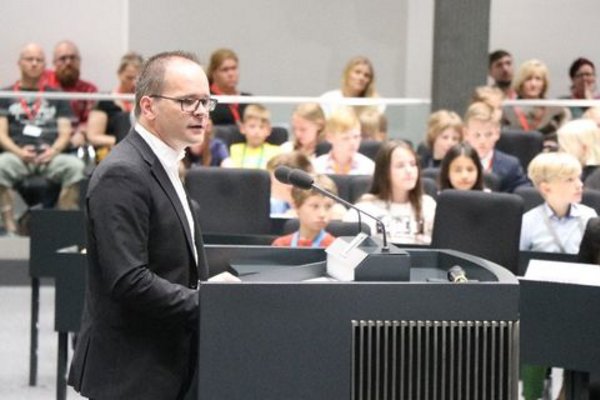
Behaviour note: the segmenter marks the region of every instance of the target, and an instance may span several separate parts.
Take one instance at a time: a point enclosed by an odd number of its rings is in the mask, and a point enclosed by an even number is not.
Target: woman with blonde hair
[[[340,105],[337,101],[344,98],[375,98],[379,97],[375,87],[375,72],[372,62],[366,57],[360,55],[349,60],[343,72],[342,77],[341,88],[324,93],[321,97],[323,101],[321,105],[327,117]],[[375,108],[382,114],[385,110],[385,104],[378,106],[353,106],[358,116],[364,109]]]
[[[567,122],[557,131],[558,139],[558,143],[561,150],[572,155],[581,163],[582,169],[582,182],[592,172],[597,168],[600,163],[600,129],[595,122],[589,119],[578,119]]]
[[[240,92],[237,87],[239,80],[239,60],[237,55],[232,49],[222,48],[214,51],[211,55],[207,73],[209,81],[211,94],[217,95],[244,96],[251,95],[248,93]],[[246,104],[231,103],[227,104],[219,102],[215,108],[211,113],[211,119],[215,125],[231,125],[240,124],[241,120]]]
[[[424,143],[420,144],[417,151],[421,159],[421,164],[422,168],[436,168],[440,166],[442,160],[449,149],[453,146],[462,141],[463,133],[463,125],[462,120],[459,115],[454,112],[447,110],[438,110],[430,115],[427,124],[427,130]]]
[[[570,119],[570,113],[568,109],[563,107],[549,106],[514,106],[504,108],[503,118],[505,126],[524,131],[539,131],[545,135],[545,146],[548,148],[556,148],[556,133],[557,129]],[[549,74],[547,66],[543,62],[533,59],[525,62],[521,65],[513,84],[518,99],[532,100],[541,99],[545,99],[549,86]]]

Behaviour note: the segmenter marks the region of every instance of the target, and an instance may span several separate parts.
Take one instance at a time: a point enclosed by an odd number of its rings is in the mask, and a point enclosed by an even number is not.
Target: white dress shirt
[[[159,160],[166,172],[177,194],[185,213],[190,230],[194,247],[194,254],[196,265],[198,261],[197,249],[195,245],[195,235],[194,222],[183,184],[179,176],[179,163],[186,153],[183,151],[179,153],[146,129],[140,124],[136,122],[135,129],[147,143]]]

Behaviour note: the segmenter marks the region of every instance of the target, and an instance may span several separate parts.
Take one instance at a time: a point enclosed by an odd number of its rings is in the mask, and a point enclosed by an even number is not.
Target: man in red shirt
[[[53,59],[54,70],[45,71],[45,77],[47,85],[66,92],[75,92],[94,93],[98,91],[96,86],[93,83],[80,79],[81,58],[77,46],[71,41],[65,40],[58,43],[54,48]],[[87,100],[71,100],[70,104],[74,117],[73,125],[74,131],[71,138],[71,146],[75,148],[79,147],[85,144],[85,133],[87,121],[89,113],[94,106],[95,102]]]

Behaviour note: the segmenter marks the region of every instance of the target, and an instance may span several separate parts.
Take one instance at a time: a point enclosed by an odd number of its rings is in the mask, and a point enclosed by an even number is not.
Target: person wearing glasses
[[[195,56],[186,52],[172,51],[154,55],[144,64],[136,86],[135,105],[136,127],[108,155],[93,172],[89,184],[86,201],[88,239],[87,256],[87,284],[81,330],[71,366],[68,383],[85,397],[96,399],[183,399],[190,386],[197,360],[198,326],[198,281],[208,279],[208,269],[203,246],[202,236],[195,212],[178,175],[178,166],[187,146],[203,142],[210,112],[217,103],[210,96],[208,79]]]
[[[571,80],[570,93],[571,94],[561,97],[566,99],[583,100],[599,99],[600,95],[596,90],[596,81],[595,66],[593,62],[586,58],[580,57],[573,61],[569,69],[569,76]],[[571,114],[574,119],[581,118],[588,108],[589,107],[570,107]]]
[[[60,91],[76,93],[95,93],[98,91],[96,85],[90,82],[80,79],[81,69],[81,57],[78,47],[71,41],[65,40],[57,43],[54,49],[53,58],[53,62],[54,70],[49,70],[45,72],[44,78],[49,86],[54,87]],[[87,100],[71,100],[70,104],[74,117],[72,122],[73,128],[73,132],[71,138],[71,146],[74,150],[84,145],[86,141],[85,133],[89,114],[95,105],[95,101]]]
[[[497,142],[500,136],[500,130],[499,115],[491,105],[483,102],[474,102],[469,106],[464,117],[464,140],[476,150],[480,159],[484,172],[489,172],[493,173],[499,177],[501,181],[500,186],[500,191],[505,192],[513,192],[518,186],[529,186],[530,184],[524,173],[523,169],[518,159],[495,148]]]

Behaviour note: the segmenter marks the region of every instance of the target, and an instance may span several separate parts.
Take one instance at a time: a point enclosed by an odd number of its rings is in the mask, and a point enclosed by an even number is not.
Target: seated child
[[[463,142],[455,145],[450,148],[442,160],[441,165],[439,179],[439,190],[449,189],[466,190],[484,190],[483,179],[483,171],[479,157],[476,151],[468,144]]]
[[[358,152],[361,140],[361,129],[360,122],[353,109],[348,107],[340,107],[335,110],[327,121],[325,130],[327,139],[331,144],[331,149],[329,153],[317,157],[313,164],[317,173],[324,174],[357,175],[372,175],[375,166],[373,161],[364,155]]]
[[[481,102],[475,102],[470,105],[464,117],[464,140],[472,146],[477,152],[485,172],[492,172],[500,177],[501,181],[500,186],[500,191],[505,192],[513,192],[518,186],[530,186],[519,160],[515,157],[499,150],[495,149],[496,143],[500,137],[500,125],[498,113],[488,104]]]
[[[325,140],[324,136],[325,124],[325,116],[321,106],[317,103],[302,103],[297,106],[292,113],[291,124],[291,129],[293,134],[294,140],[281,144],[282,152],[299,151],[305,154],[311,161],[316,158],[317,145]]]
[[[595,210],[580,203],[582,198],[583,185],[580,179],[581,165],[575,157],[566,153],[543,153],[536,156],[529,165],[528,174],[537,189],[545,200],[543,204],[525,213],[523,217],[520,244],[520,250],[577,254],[588,219],[598,216]]]
[[[282,183],[275,178],[274,171],[281,166],[286,166],[295,169],[299,169],[309,173],[313,172],[313,168],[311,162],[305,154],[299,151],[291,151],[293,152],[280,154],[271,158],[267,164],[267,170],[270,174],[271,184],[270,215],[274,216],[295,217],[292,207],[292,196],[291,198],[292,185]]]
[[[323,248],[327,247],[333,242],[335,238],[324,230],[329,223],[331,218],[331,211],[335,203],[332,199],[312,190],[304,190],[293,186],[292,191],[293,204],[296,211],[299,222],[299,230],[291,234],[280,237],[274,240],[273,246],[306,247]],[[337,195],[337,188],[334,182],[328,177],[324,175],[316,175],[314,181],[317,185]]]
[[[230,149],[230,154],[232,167],[241,168],[254,168],[265,169],[268,161],[274,156],[281,152],[280,147],[266,142],[267,137],[271,134],[270,112],[264,106],[256,104],[251,104],[245,108],[240,129],[241,134],[245,136],[247,142],[233,144]]]

